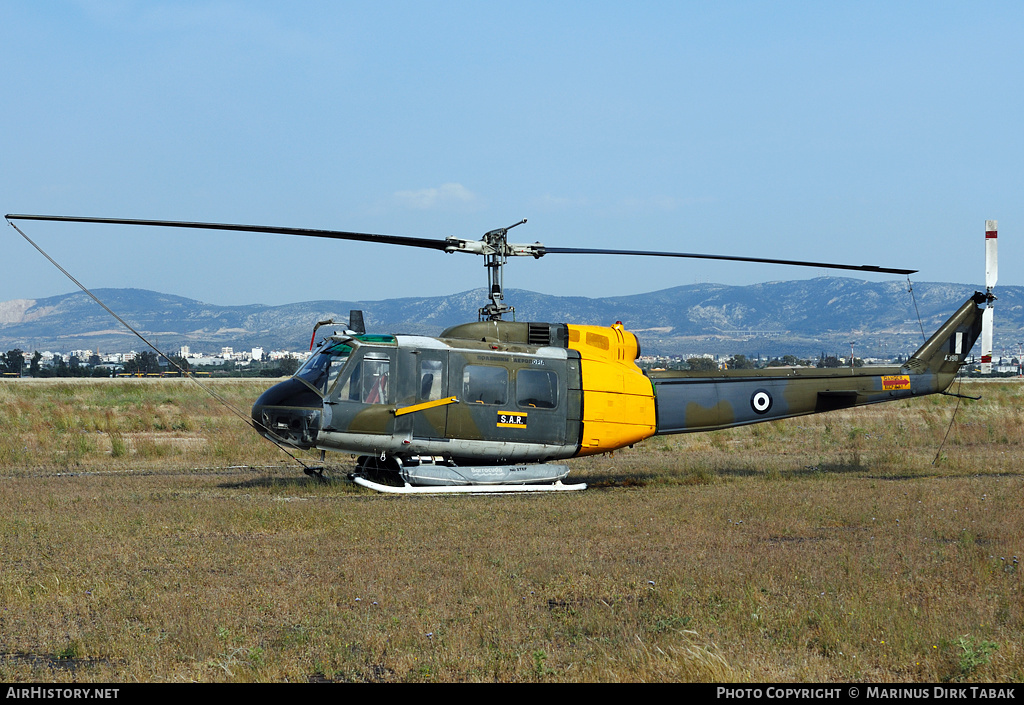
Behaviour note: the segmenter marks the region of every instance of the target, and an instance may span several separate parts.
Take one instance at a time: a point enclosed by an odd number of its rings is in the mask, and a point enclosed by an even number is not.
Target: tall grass
[[[939,461],[933,464],[956,401],[943,398],[846,411],[715,433],[654,439],[612,455],[574,460],[572,478],[591,483],[587,492],[539,496],[386,497],[344,483],[314,484],[276,458],[252,432],[187,389],[159,386],[70,385],[58,393],[27,385],[0,384],[0,420],[18,436],[0,460],[0,681],[48,680],[651,681],[1019,681],[1024,679],[1024,614],[1019,557],[1024,556],[1019,384],[974,384],[982,402],[962,402]],[[243,403],[261,390],[238,383],[226,392]],[[172,428],[185,415],[193,429]]]
[[[184,464],[199,463],[267,464],[288,460],[273,445],[259,438],[238,416],[188,380],[90,380],[75,382],[12,380],[0,382],[0,436],[0,473],[55,468],[69,470],[147,468],[174,459]],[[273,382],[260,380],[205,381],[245,417],[254,399]]]

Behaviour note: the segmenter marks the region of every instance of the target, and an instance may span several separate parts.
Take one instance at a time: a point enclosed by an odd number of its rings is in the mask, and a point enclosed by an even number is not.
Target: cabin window
[[[520,407],[529,408],[551,409],[556,407],[558,402],[558,377],[553,371],[525,369],[519,371],[516,376],[516,395],[517,403]]]
[[[443,384],[443,363],[439,360],[434,360],[424,359],[420,361],[420,368],[418,394],[419,401],[433,401],[441,399]]]
[[[469,365],[465,367],[463,374],[463,402],[502,405],[507,403],[508,371],[504,368],[498,367]]]

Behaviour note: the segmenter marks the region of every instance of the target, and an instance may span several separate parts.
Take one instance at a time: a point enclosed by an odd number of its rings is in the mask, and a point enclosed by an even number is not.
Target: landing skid
[[[461,466],[441,456],[414,455],[410,456],[362,456],[358,459],[356,469],[349,477],[355,483],[379,492],[405,494],[498,494],[564,491],[586,490],[586,484],[563,485],[561,481],[569,474],[569,466],[562,464],[529,463],[497,465]]]
[[[355,484],[383,493],[406,494],[494,494],[567,491],[576,491],[586,489],[586,482],[572,485],[563,485],[560,480],[552,484],[492,485],[457,485],[435,486],[414,486],[407,484],[401,487],[377,483],[353,473],[350,477]]]

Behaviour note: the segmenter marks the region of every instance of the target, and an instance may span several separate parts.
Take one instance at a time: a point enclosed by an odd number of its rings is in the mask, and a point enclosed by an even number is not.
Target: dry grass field
[[[306,479],[299,467],[190,382],[178,380],[77,382],[0,381],[0,681],[726,681],[1019,682],[1024,680],[1024,599],[1019,561],[1024,555],[1024,432],[1021,382],[964,383],[962,393],[983,395],[981,402],[963,401],[940,452],[957,400],[940,396],[706,434],[659,438],[613,455],[575,461],[570,479],[591,484],[586,492],[523,496],[381,497],[343,481],[322,484]],[[270,381],[219,381],[215,388],[244,412]],[[338,457],[338,478],[350,459]]]

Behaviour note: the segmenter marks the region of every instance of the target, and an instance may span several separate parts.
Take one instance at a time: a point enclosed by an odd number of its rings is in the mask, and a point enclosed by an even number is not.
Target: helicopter
[[[478,310],[478,321],[451,326],[437,336],[367,333],[361,311],[352,311],[345,327],[317,340],[319,329],[338,324],[332,320],[315,323],[310,356],[292,377],[267,389],[252,405],[251,422],[258,433],[280,445],[298,450],[347,453],[358,457],[349,479],[373,490],[392,493],[422,493],[567,491],[585,489],[585,484],[566,484],[570,458],[608,453],[658,435],[708,431],[946,392],[981,336],[983,373],[991,365],[994,288],[997,276],[997,221],[986,221],[986,292],[974,292],[905,363],[899,366],[847,368],[775,368],[752,370],[640,370],[640,340],[620,322],[607,326],[505,320],[515,309],[504,301],[503,268],[509,258],[591,254],[691,258],[815,267],[908,275],[918,270],[804,261],[674,252],[551,247],[538,243],[509,243],[507,233],[527,220],[485,233],[481,240],[437,239],[284,227],[174,221],[8,214],[7,221],[32,220],[253,232],[371,242],[483,256],[488,278],[488,302]],[[322,468],[305,468],[307,474],[322,476]]]

